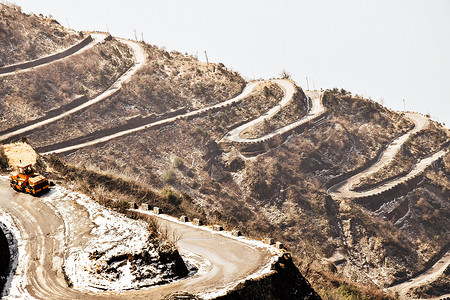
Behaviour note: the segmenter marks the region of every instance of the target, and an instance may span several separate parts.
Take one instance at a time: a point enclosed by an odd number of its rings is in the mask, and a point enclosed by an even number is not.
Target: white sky
[[[164,0],[155,1],[133,0],[89,0],[64,1],[58,0],[13,0],[26,12],[53,16],[63,25],[79,30],[109,30],[114,36],[134,38],[134,28],[140,40],[142,33],[146,42],[185,53],[198,54],[200,60],[205,60],[204,51],[206,49],[210,61],[220,62],[241,73],[246,79],[277,77],[284,68],[290,73],[295,81],[305,89],[308,76],[310,88],[323,88],[339,87],[379,101],[384,97],[384,106],[403,111],[403,98],[407,109],[431,114],[432,118],[450,125],[450,0],[379,0],[375,1],[355,0],[350,1],[324,0],[279,1],[211,0]]]

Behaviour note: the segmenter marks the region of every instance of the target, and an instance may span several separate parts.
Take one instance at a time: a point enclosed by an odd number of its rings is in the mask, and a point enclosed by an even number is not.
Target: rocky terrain
[[[227,132],[262,115],[278,104],[285,92],[276,84],[266,83],[259,86],[247,97],[235,104],[190,118],[181,118],[169,124],[132,133],[95,145],[43,158],[49,169],[42,171],[58,180],[67,180],[77,189],[118,210],[125,210],[120,201],[131,201],[156,205],[175,216],[187,215],[190,219],[197,218],[208,224],[220,223],[227,229],[237,229],[254,238],[277,237],[291,252],[293,261],[323,299],[346,299],[352,296],[377,300],[395,295],[383,293],[383,288],[408,279],[422,270],[448,246],[450,222],[449,192],[450,186],[450,157],[448,153],[428,166],[423,173],[389,192],[370,199],[335,198],[328,193],[329,188],[374,164],[391,141],[413,129],[415,124],[402,113],[392,111],[373,101],[337,88],[324,91],[322,100],[326,112],[321,118],[294,132],[275,147],[268,147],[264,153],[251,157],[244,157],[235,146],[225,150],[218,145]],[[229,70],[222,64],[205,64],[190,55],[166,51],[154,45],[142,44],[147,57],[146,62],[117,93],[101,102],[23,135],[32,146],[43,152],[69,141],[81,141],[119,129],[131,128],[150,120],[158,120],[222,102],[240,94],[246,82],[237,72]],[[0,131],[7,130],[10,125],[41,116],[49,108],[40,109],[38,104],[45,100],[52,107],[69,103],[78,94],[94,96],[109,85],[132,64],[129,50],[119,40],[113,39],[76,57],[29,73],[0,79],[4,88],[0,100],[6,108],[12,106],[12,100],[22,96],[25,108],[18,121],[11,109],[2,111]],[[432,120],[426,128],[410,136],[392,162],[354,185],[354,190],[367,190],[405,175],[417,161],[443,149],[449,149],[449,129]],[[259,137],[306,116],[309,105],[302,87],[297,85],[294,100],[273,117],[245,132],[247,138]],[[35,83],[35,92],[20,87],[23,81]],[[244,290],[261,290],[260,284],[246,283]],[[42,77],[51,70],[59,79],[46,76],[46,85],[41,87]],[[224,299],[237,299],[243,295],[236,292]],[[56,83],[65,81],[67,90]],[[77,68],[67,67],[73,61]],[[101,74],[108,79],[102,82]]]

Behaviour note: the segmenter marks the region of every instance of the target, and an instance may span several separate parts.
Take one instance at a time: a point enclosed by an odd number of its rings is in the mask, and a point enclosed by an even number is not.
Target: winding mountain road
[[[239,136],[241,132],[249,127],[275,115],[281,108],[287,105],[294,95],[295,87],[291,81],[282,79],[268,81],[278,84],[284,90],[284,95],[279,105],[275,106],[264,115],[229,132],[225,138],[235,141],[244,142],[252,142],[266,139],[293,129],[300,125],[320,116],[325,110],[321,101],[322,93],[317,91],[307,91],[306,94],[311,98],[312,106],[307,115],[295,122],[257,139],[246,139]],[[247,84],[241,94],[233,98],[218,104],[179,115],[150,123],[133,128],[124,130],[119,132],[89,141],[65,147],[59,147],[40,154],[45,155],[56,153],[62,153],[75,150],[105,142],[128,134],[158,126],[172,123],[181,118],[188,118],[200,115],[210,110],[215,109],[224,108],[228,106],[244,99],[252,93],[256,87],[261,81],[254,81]]]
[[[177,242],[182,254],[194,254],[208,262],[207,272],[165,285],[136,290],[116,292],[95,292],[69,288],[61,271],[67,246],[64,241],[67,233],[61,215],[39,198],[13,192],[4,180],[0,180],[0,208],[14,219],[26,244],[26,270],[25,283],[21,287],[24,293],[38,299],[63,298],[121,298],[125,296],[130,299],[161,298],[180,289],[195,294],[207,294],[233,285],[266,268],[275,255],[268,248],[260,247],[197,227],[156,216],[161,224],[183,237]],[[422,159],[414,165],[408,174],[368,190],[359,192],[351,189],[362,178],[376,172],[390,163],[401,147],[411,135],[427,127],[429,120],[421,114],[405,113],[415,124],[414,128],[390,143],[376,163],[359,173],[335,185],[328,190],[329,194],[337,198],[355,198],[371,196],[387,190],[418,175],[434,161],[445,155],[446,151],[442,150]],[[290,80],[270,80],[282,88],[284,95],[280,103],[265,114],[229,132],[225,138],[233,142],[248,143],[262,141],[291,130],[322,115],[326,110],[322,103],[322,93],[317,91],[305,91],[311,102],[311,107],[307,114],[299,120],[256,139],[248,139],[242,136],[242,132],[252,126],[272,117],[290,102],[295,92],[295,86]],[[132,49],[136,60],[135,64],[104,92],[96,97],[64,113],[2,135],[0,141],[32,130],[58,120],[114,95],[136,72],[146,61],[146,53],[139,43],[123,39],[119,39]],[[219,104],[125,130],[75,145],[53,149],[41,154],[62,153],[98,144],[135,132],[157,126],[170,124],[181,118],[188,118],[200,115],[212,109],[220,109],[244,99],[252,93],[260,81],[253,81],[246,86],[240,95]],[[420,285],[438,276],[450,262],[450,255],[448,251],[439,262],[429,270],[411,281],[400,284],[391,288],[403,297],[409,288]],[[91,222],[81,208],[79,215],[79,235],[86,234]],[[104,39],[107,34],[91,34],[94,40],[86,46],[71,55],[77,54],[90,48]],[[29,68],[8,73],[0,74],[1,77],[28,71]],[[43,67],[46,63],[33,68]]]
[[[433,281],[442,274],[445,270],[450,264],[450,251],[447,251],[441,258],[441,259],[425,272],[418,276],[400,284],[391,287],[387,289],[395,293],[396,291],[399,295],[399,299],[408,299],[407,295],[406,295],[408,291],[412,288],[424,285]],[[450,286],[447,294],[437,298],[438,299],[445,299],[450,297]]]
[[[5,140],[11,137],[19,135],[40,127],[45,125],[56,121],[81,110],[96,103],[105,99],[113,95],[120,90],[123,84],[131,78],[136,72],[146,61],[146,54],[143,48],[139,43],[124,39],[119,39],[130,47],[133,51],[136,61],[134,65],[123,74],[105,91],[96,97],[88,101],[65,112],[25,127],[4,134],[0,136],[0,141]]]
[[[33,70],[67,58],[73,55],[79,54],[93,47],[97,44],[104,40],[109,35],[101,33],[91,33],[92,41],[76,51],[72,53],[65,55],[62,57],[56,56],[57,52],[46,57],[41,58],[31,61],[18,63],[14,65],[5,66],[4,68],[11,68],[15,70],[13,71],[1,73],[0,71],[0,77],[3,77],[15,74],[19,74]],[[35,66],[28,68],[23,68],[20,66],[28,63],[32,63],[36,62]],[[77,44],[61,51],[60,53],[63,53],[71,48],[77,46]],[[82,41],[78,44],[80,44],[84,41]],[[39,63],[40,60],[43,63]]]
[[[42,155],[46,155],[54,153],[62,153],[98,144],[132,133],[157,126],[162,125],[167,125],[174,122],[179,119],[183,118],[187,118],[194,117],[201,114],[213,109],[223,108],[230,105],[240,101],[247,97],[255,88],[260,82],[258,81],[254,81],[247,84],[242,93],[237,96],[233,98],[218,104],[208,107],[196,110],[169,118],[150,123],[133,128],[125,130],[109,135],[86,142],[66,147],[62,147],[41,153]]]
[[[282,88],[284,95],[279,104],[271,109],[265,114],[257,118],[230,131],[224,138],[234,142],[247,143],[262,141],[273,137],[274,136],[287,132],[321,115],[326,110],[322,104],[322,93],[318,91],[305,91],[305,93],[310,99],[311,103],[311,107],[306,115],[299,120],[291,124],[287,125],[259,138],[248,138],[242,137],[242,133],[249,128],[272,117],[276,114],[292,100],[295,92],[295,85],[289,80],[278,79],[280,80],[270,80],[277,84]]]
[[[424,171],[430,164],[446,154],[446,150],[441,150],[418,161],[406,175],[400,177],[379,185],[371,189],[363,191],[355,191],[351,188],[363,178],[372,174],[390,164],[397,153],[410,136],[426,128],[429,123],[429,119],[421,114],[413,113],[405,113],[406,116],[414,122],[415,127],[403,135],[393,140],[381,154],[379,160],[373,165],[359,173],[329,188],[328,192],[334,199],[348,198],[353,199],[371,196],[384,192],[394,187],[415,177]],[[423,284],[434,279],[440,275],[450,263],[450,253],[446,252],[442,257],[435,265],[422,274],[405,282],[391,287],[389,290],[399,293],[401,299],[409,299],[406,295],[409,289]]]
[[[223,292],[225,288],[231,287],[253,275],[263,272],[270,272],[270,265],[273,259],[277,257],[279,252],[274,247],[265,245],[261,243],[250,242],[245,238],[232,238],[205,228],[182,223],[168,217],[156,216],[161,226],[166,227],[181,239],[177,242],[181,254],[200,257],[205,266],[203,271],[181,280],[172,283],[135,290],[106,292],[102,291],[95,292],[87,290],[79,290],[68,287],[62,272],[62,267],[67,246],[65,242],[67,233],[64,226],[65,221],[55,208],[50,207],[43,199],[13,191],[8,185],[5,179],[0,179],[0,209],[12,217],[20,231],[26,251],[24,258],[20,263],[25,264],[25,274],[19,274],[23,280],[19,285],[18,289],[24,298],[51,299],[94,299],[98,298],[107,299],[125,298],[130,299],[160,299],[167,295],[180,290],[195,294],[205,295]],[[72,239],[79,239],[81,244],[82,239],[89,236],[89,229],[93,228],[88,214],[78,205],[74,222],[78,227],[70,233]]]
[[[388,165],[393,159],[402,146],[407,140],[412,135],[419,131],[424,129],[428,126],[429,122],[428,118],[420,114],[414,113],[405,113],[406,116],[413,121],[415,125],[413,129],[392,141],[388,146],[381,154],[379,160],[373,165],[359,173],[329,188],[328,193],[334,197],[351,198],[356,198],[365,197],[381,193],[391,188],[416,176],[422,172],[434,161],[445,155],[446,151],[442,150],[422,159],[414,165],[412,169],[404,176],[395,179],[368,190],[362,191],[355,191],[351,189],[361,179],[374,173]]]

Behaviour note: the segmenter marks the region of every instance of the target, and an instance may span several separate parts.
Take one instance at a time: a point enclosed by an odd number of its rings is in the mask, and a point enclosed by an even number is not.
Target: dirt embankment
[[[15,169],[19,164],[36,164],[37,158],[37,154],[34,150],[29,144],[22,142],[13,143],[4,145],[4,151],[8,159],[9,164],[11,168]]]
[[[277,260],[272,266],[273,272],[260,278],[253,280],[248,280],[238,285],[234,290],[230,291],[227,295],[216,298],[218,300],[233,300],[256,299],[272,300],[293,299],[321,299],[315,291],[311,287],[309,283],[302,275],[294,264],[290,255],[286,253]]]
[[[8,246],[8,242],[5,235],[0,226],[0,295],[3,295],[2,294],[6,280],[7,275],[10,263],[10,255]]]

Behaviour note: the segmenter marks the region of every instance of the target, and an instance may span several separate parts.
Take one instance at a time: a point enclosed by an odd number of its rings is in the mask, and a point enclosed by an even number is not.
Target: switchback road
[[[257,118],[230,131],[224,138],[228,140],[243,143],[248,143],[262,141],[270,138],[276,135],[282,134],[291,130],[299,126],[300,125],[318,117],[327,110],[322,105],[322,93],[318,91],[305,91],[306,96],[308,96],[311,102],[311,107],[307,114],[299,120],[291,124],[287,125],[259,138],[248,138],[242,137],[242,132],[246,130],[250,127],[262,122],[266,119],[273,117],[276,114],[291,101],[295,91],[295,86],[291,81],[287,80],[271,80],[276,83],[283,89],[284,93],[283,98],[278,105],[274,107],[265,114]]]
[[[61,60],[65,59],[73,55],[79,54],[91,48],[105,39],[109,34],[95,33],[91,33],[92,41],[84,46],[80,44],[83,47],[74,52],[70,53],[66,55],[64,52],[71,48],[72,48],[78,45],[71,46],[67,49],[63,50],[60,55],[51,54],[47,60],[46,57],[37,59],[33,61],[19,63],[15,65],[5,66],[5,68],[12,69],[15,71],[5,72],[4,73],[0,72],[0,77],[8,76],[13,74],[17,74],[30,71],[47,65],[55,62]],[[35,62],[35,66],[28,68],[24,68],[20,66],[28,63],[32,63]],[[38,61],[44,61],[41,63]],[[82,43],[83,41],[79,42]]]
[[[202,271],[188,278],[164,285],[136,290],[106,292],[102,291],[96,292],[69,288],[62,272],[62,267],[67,249],[70,245],[64,243],[67,237],[64,223],[67,222],[57,210],[45,203],[44,199],[13,191],[8,185],[5,178],[0,178],[0,210],[5,212],[13,218],[21,234],[26,251],[20,263],[25,264],[25,274],[20,274],[22,281],[17,288],[23,295],[39,299],[91,299],[95,298],[110,299],[120,298],[133,299],[160,299],[167,295],[180,290],[195,294],[209,295],[223,292],[225,288],[231,287],[251,276],[270,271],[271,261],[280,253],[274,247],[240,237],[232,238],[205,228],[179,222],[167,216],[161,217],[156,216],[161,227],[165,227],[181,239],[177,243],[181,253],[191,256],[199,257],[204,266]],[[68,205],[73,205],[77,207],[70,223],[76,225],[75,230],[71,230],[71,240],[79,240],[80,244],[85,237],[89,238],[89,228],[93,227],[84,207],[65,199]]]
[[[420,173],[434,161],[443,156],[446,152],[442,150],[422,159],[414,165],[410,172],[404,176],[395,179],[371,189],[364,191],[355,191],[351,189],[361,179],[374,173],[388,165],[393,159],[401,147],[407,140],[412,135],[428,126],[429,119],[421,114],[411,113],[405,113],[406,116],[414,122],[415,127],[403,135],[397,138],[389,144],[387,148],[383,151],[378,161],[370,167],[355,175],[333,186],[328,190],[329,194],[336,197],[351,198],[356,198],[369,196],[377,194],[387,190],[414,177]]]
[[[405,299],[409,298],[406,295],[408,291],[412,288],[424,285],[431,282],[441,275],[450,264],[450,251],[447,251],[441,258],[438,262],[425,272],[418,276],[400,284],[390,287],[388,290],[399,293],[400,299]],[[448,294],[438,298],[442,299],[450,297],[450,288],[449,286]]]
[[[60,114],[19,129],[4,134],[0,136],[0,141],[8,139],[8,138],[22,134],[42,126],[56,121],[81,110],[96,103],[105,99],[113,95],[118,92],[124,83],[132,77],[135,73],[146,61],[146,54],[144,50],[140,44],[129,40],[123,39],[119,39],[130,47],[133,51],[136,61],[134,65],[123,74],[105,91],[96,97],[88,101],[65,112]]]
[[[200,109],[165,119],[153,122],[133,128],[125,130],[109,135],[94,139],[94,140],[78,144],[65,147],[60,147],[40,154],[45,155],[55,153],[62,153],[94,145],[108,141],[128,134],[147,129],[161,125],[167,125],[176,121],[181,118],[188,118],[197,116],[202,114],[212,109],[223,108],[234,103],[242,100],[248,96],[260,82],[258,81],[254,81],[247,84],[242,93],[237,96],[233,98],[213,106]]]

